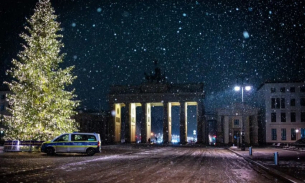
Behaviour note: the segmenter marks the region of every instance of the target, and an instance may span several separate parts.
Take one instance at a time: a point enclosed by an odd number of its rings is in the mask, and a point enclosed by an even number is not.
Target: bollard
[[[249,147],[249,155],[252,156],[252,147]]]
[[[275,152],[274,155],[274,164],[277,165],[278,165],[278,152]]]

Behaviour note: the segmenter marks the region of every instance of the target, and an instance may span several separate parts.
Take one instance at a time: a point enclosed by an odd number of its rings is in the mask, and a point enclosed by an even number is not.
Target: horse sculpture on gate
[[[151,75],[149,75],[145,72],[144,71],[145,79],[150,83],[164,83],[166,78],[165,79],[165,74],[161,74],[161,70],[158,66],[158,62],[156,59],[154,62],[155,67],[155,71],[153,75],[153,71]]]

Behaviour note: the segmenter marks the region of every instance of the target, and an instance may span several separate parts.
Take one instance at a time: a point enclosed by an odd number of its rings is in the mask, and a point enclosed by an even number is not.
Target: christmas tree
[[[8,96],[10,106],[9,110],[13,116],[5,118],[5,123],[7,127],[5,139],[30,140],[48,140],[63,133],[77,130],[77,126],[75,122],[71,117],[77,113],[73,110],[80,104],[75,99],[74,90],[67,92],[66,87],[71,84],[76,77],[71,74],[74,66],[68,67],[64,69],[60,68],[59,64],[63,62],[65,54],[59,52],[64,45],[61,40],[63,36],[57,32],[61,31],[59,22],[57,22],[55,12],[49,0],[40,0],[37,4],[34,13],[30,19],[26,19],[29,26],[24,26],[28,33],[23,33],[19,35],[24,39],[23,50],[19,52],[18,59],[12,59],[13,66],[8,72],[13,78],[12,82],[5,82],[9,87],[11,92]]]

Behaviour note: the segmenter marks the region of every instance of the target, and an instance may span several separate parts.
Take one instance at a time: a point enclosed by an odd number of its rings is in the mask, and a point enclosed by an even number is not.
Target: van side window
[[[93,135],[79,134],[72,134],[71,136],[71,140],[74,141],[96,141],[96,137]]]
[[[72,134],[71,136],[71,140],[74,141],[87,141],[86,135],[76,134]]]
[[[57,138],[55,141],[69,141],[69,134],[65,134],[67,135],[63,135]]]
[[[96,137],[93,135],[88,135],[88,141],[96,141]]]

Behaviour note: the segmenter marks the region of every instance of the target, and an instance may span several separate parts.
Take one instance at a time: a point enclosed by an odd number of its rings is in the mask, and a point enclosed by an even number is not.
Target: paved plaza
[[[299,160],[304,162],[304,153],[290,152],[281,149],[267,148],[253,148],[253,156],[248,155],[248,151],[241,151],[236,148],[226,148],[194,146],[168,146],[138,145],[133,144],[129,145],[111,145],[102,147],[102,152],[93,156],[88,156],[81,154],[60,154],[53,156],[47,156],[43,153],[13,152],[8,152],[0,153],[0,177],[3,182],[142,182],[219,182],[288,182],[303,182],[287,174],[281,174],[280,170],[277,174],[270,170],[262,168],[260,165],[271,167],[276,171],[276,167],[272,163],[273,151],[278,149],[280,160],[280,165],[284,163],[281,158],[299,155]],[[258,164],[252,162],[260,162]],[[291,161],[287,159],[284,161]]]

